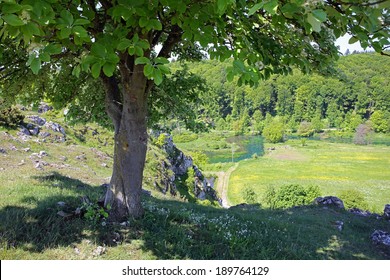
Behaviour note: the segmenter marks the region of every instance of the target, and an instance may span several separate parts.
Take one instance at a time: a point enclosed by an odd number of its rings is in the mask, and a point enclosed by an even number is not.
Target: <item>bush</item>
[[[16,107],[12,106],[7,107],[7,106],[4,101],[0,101],[0,126],[9,127],[15,127],[17,126],[23,121],[24,117],[20,110]]]
[[[315,198],[321,196],[320,190],[318,186],[311,186],[305,187],[298,185],[293,185],[289,185],[283,186],[277,190],[270,188],[266,191],[265,202],[272,208],[289,208],[294,206],[307,205],[312,203]]]
[[[268,122],[265,126],[262,134],[268,142],[273,143],[283,142],[284,130],[284,125],[282,121],[278,118],[275,118]]]
[[[183,133],[181,134],[173,135],[173,141],[176,143],[185,143],[193,141],[197,139],[198,139],[198,135],[193,133]]]
[[[313,126],[312,128],[312,123],[306,121],[302,121],[300,124],[300,125],[297,132],[299,136],[304,137],[309,137],[313,135],[314,131]]]
[[[257,196],[255,192],[252,187],[246,187],[243,192],[243,196],[245,203],[252,204],[258,203],[257,202]]]
[[[363,194],[357,190],[345,190],[340,193],[339,198],[343,200],[345,208],[349,209],[354,208],[358,208],[363,210],[367,210],[368,208],[368,204],[365,199]]]

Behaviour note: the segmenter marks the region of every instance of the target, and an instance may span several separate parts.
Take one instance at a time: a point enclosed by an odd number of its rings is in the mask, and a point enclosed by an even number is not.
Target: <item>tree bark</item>
[[[109,219],[113,221],[123,221],[130,217],[137,218],[142,216],[144,212],[141,202],[142,180],[147,148],[147,128],[146,124],[147,108],[147,97],[146,86],[147,80],[142,71],[143,67],[138,66],[131,75],[127,72],[121,71],[122,104],[118,105],[118,101],[113,97],[119,95],[115,91],[119,90],[119,86],[113,82],[111,78],[103,78],[103,82],[106,90],[106,109],[108,113],[113,121],[115,128],[115,141],[113,171],[110,184],[110,188],[107,191],[105,199],[105,206],[110,206],[110,215]]]

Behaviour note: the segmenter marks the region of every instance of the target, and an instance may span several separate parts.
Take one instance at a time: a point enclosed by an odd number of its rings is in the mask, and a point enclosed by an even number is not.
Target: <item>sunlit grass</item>
[[[363,193],[370,209],[379,212],[383,210],[385,204],[390,203],[390,146],[359,146],[351,144],[341,144],[316,141],[307,141],[307,146],[301,147],[298,140],[290,140],[286,143],[275,145],[276,150],[270,152],[263,157],[253,160],[242,161],[230,177],[229,186],[229,198],[232,203],[242,203],[241,189],[251,185],[261,200],[268,187],[278,187],[289,184],[312,185],[318,185],[324,195],[338,195],[342,190],[356,189]]]

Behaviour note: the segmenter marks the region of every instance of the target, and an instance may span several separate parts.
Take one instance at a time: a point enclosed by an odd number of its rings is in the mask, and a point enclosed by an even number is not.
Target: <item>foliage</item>
[[[15,127],[19,125],[23,120],[24,116],[21,111],[17,107],[13,106],[8,106],[4,101],[0,99],[0,126],[9,127]]]
[[[379,110],[376,110],[370,117],[370,119],[369,119],[372,124],[375,131],[376,132],[389,132],[390,130],[389,124],[387,119],[385,117],[383,112]]]
[[[264,136],[267,141],[271,143],[275,143],[282,142],[284,137],[284,125],[283,121],[279,118],[273,118],[270,122],[266,123],[265,127],[264,127],[262,135]]]
[[[252,204],[258,203],[257,202],[257,196],[255,192],[252,187],[248,186],[243,189],[243,193],[242,193],[245,203]]]
[[[166,145],[167,137],[168,137],[167,134],[163,133],[161,133],[154,142],[155,145],[161,148],[165,143]]]
[[[309,137],[313,135],[314,131],[312,123],[306,121],[302,121],[304,122],[301,122],[297,132],[299,136],[304,137]]]
[[[316,197],[322,196],[320,190],[318,186],[312,186],[304,187],[300,185],[285,185],[275,190],[272,188],[268,189],[264,198],[267,203],[272,209],[277,208],[290,208],[294,206],[307,205],[312,203]]]
[[[368,204],[363,194],[363,193],[358,190],[354,189],[350,189],[348,190],[344,190],[339,194],[340,200],[341,198],[344,203],[344,205],[347,209],[356,208],[364,210],[368,210]]]
[[[199,168],[204,169],[205,167],[208,162],[208,158],[206,154],[204,152],[200,151],[192,151],[188,153],[189,155],[193,160],[194,164],[198,166]]]
[[[19,1],[12,0],[0,3],[1,13],[0,24],[2,41],[11,40],[11,44],[6,46],[6,51],[14,48],[21,49],[24,60],[34,74],[43,73],[40,77],[44,82],[31,80],[27,83],[30,88],[43,88],[31,99],[41,99],[45,92],[45,82],[57,82],[50,73],[66,66],[75,77],[100,78],[105,90],[105,108],[113,123],[115,134],[122,141],[115,141],[115,158],[120,156],[121,160],[114,165],[113,180],[133,183],[113,185],[106,198],[112,199],[113,213],[120,215],[130,214],[134,217],[140,217],[143,213],[140,197],[147,142],[146,120],[148,116],[147,104],[158,105],[158,99],[152,99],[153,86],[162,84],[164,77],[170,73],[168,57],[176,55],[193,58],[202,50],[221,61],[231,58],[232,65],[227,72],[226,78],[232,81],[237,74],[239,85],[246,84],[254,86],[262,79],[269,78],[273,73],[284,74],[291,73],[293,65],[304,72],[314,69],[324,73],[330,72],[329,67],[338,56],[338,51],[334,44],[335,39],[347,33],[352,35],[351,43],[359,41],[364,48],[371,46],[378,52],[383,52],[389,43],[388,12],[386,4],[368,3],[364,0],[360,0],[352,5],[340,5],[336,2],[278,1],[274,0],[267,2],[234,0],[202,1],[197,2],[165,0],[143,1],[81,1],[77,0],[41,1],[27,0]],[[0,61],[1,76],[6,78],[15,74],[17,66]],[[184,118],[184,122],[197,130],[203,128],[204,120]],[[76,101],[78,91],[70,93]],[[16,91],[16,93],[28,95],[28,91]],[[238,106],[233,108],[239,114],[242,110]],[[302,96],[306,95],[308,89],[302,89]],[[3,47],[0,52],[0,58],[4,56]],[[62,100],[61,105],[66,106],[66,100]],[[126,143],[129,148],[122,149]],[[305,116],[298,114],[297,119]],[[273,94],[272,103],[276,101]]]
[[[198,134],[192,133],[182,132],[184,133],[177,134],[173,134],[173,141],[176,143],[185,143],[190,142],[195,140],[199,138]]]
[[[84,203],[81,207],[81,211],[85,211],[84,217],[93,224],[96,225],[100,224],[105,225],[106,223],[105,221],[108,217],[108,212],[110,209],[110,207],[105,208],[94,203]]]

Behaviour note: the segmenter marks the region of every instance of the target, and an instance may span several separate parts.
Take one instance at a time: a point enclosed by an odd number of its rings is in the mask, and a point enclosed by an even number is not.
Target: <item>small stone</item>
[[[47,152],[45,151],[40,151],[39,154],[40,157],[48,156]]]
[[[76,247],[75,246],[74,250],[77,255],[79,255],[81,253],[79,249]]]
[[[336,221],[335,224],[336,228],[340,231],[344,230],[343,229],[344,223],[343,221]]]
[[[28,152],[32,149],[29,148],[26,148],[22,149],[23,151]]]
[[[102,167],[106,167],[107,169],[108,165],[106,163],[102,163],[101,165]]]
[[[93,252],[93,256],[98,256],[102,255],[106,252],[106,248],[101,246],[98,246]]]
[[[60,207],[65,207],[66,205],[66,203],[62,201],[57,202],[57,205]]]
[[[0,153],[5,154],[7,154],[6,150],[4,148],[0,148]]]
[[[38,169],[42,170],[43,168],[42,164],[40,163],[42,162],[37,162],[34,167],[37,169]]]
[[[60,156],[59,159],[63,161],[67,161],[69,159],[65,156]]]
[[[24,159],[23,161],[22,159],[20,163],[18,163],[18,166],[24,165],[25,163]]]

